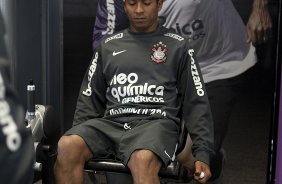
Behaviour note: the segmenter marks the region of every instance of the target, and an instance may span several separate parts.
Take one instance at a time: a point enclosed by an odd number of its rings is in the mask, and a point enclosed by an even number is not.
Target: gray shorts
[[[138,120],[123,124],[114,121],[98,118],[96,119],[91,119],[73,127],[64,134],[67,135],[80,135],[86,143],[92,152],[94,158],[114,158],[121,161],[126,165],[130,158],[130,156],[135,150],[144,149],[152,151],[162,160],[164,165],[167,166],[175,157],[175,152],[177,148],[178,136],[178,125],[173,121],[168,119],[146,120]]]

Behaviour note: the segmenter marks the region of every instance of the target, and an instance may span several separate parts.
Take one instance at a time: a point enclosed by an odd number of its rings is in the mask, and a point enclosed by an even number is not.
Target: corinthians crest
[[[167,46],[161,42],[157,43],[159,44],[154,45],[153,49],[152,47],[153,54],[152,52],[151,57],[152,61],[157,62],[155,63],[160,63],[165,62],[167,58],[166,53],[169,50],[165,47]]]

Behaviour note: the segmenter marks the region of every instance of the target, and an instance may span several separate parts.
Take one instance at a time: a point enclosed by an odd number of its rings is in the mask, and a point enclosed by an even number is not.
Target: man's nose
[[[139,2],[139,4],[138,2],[135,10],[136,13],[143,13],[144,12],[144,8],[142,4],[142,3]]]

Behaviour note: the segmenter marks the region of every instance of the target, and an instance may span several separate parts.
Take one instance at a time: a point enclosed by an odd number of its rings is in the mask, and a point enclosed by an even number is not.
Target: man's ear
[[[158,0],[158,11],[160,11],[162,7],[163,3],[163,0]]]
[[[127,14],[127,11],[125,7],[125,0],[123,0],[123,7],[126,14]]]

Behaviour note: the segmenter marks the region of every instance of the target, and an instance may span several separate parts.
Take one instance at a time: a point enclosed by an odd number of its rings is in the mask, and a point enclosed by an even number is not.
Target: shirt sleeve
[[[103,73],[103,65],[100,53],[99,51],[95,51],[92,59],[83,80],[79,94],[76,107],[74,118],[74,122],[73,124],[74,126],[90,119],[102,117],[104,116],[104,114],[106,106],[106,98],[105,96],[107,87],[105,79]]]
[[[127,28],[129,25],[128,19],[123,7],[123,0],[99,0],[97,7],[97,9],[94,28],[93,33],[93,49],[97,48],[100,44],[102,38],[106,35],[110,35],[114,33],[123,29]]]
[[[179,82],[178,86],[180,96],[181,94],[183,104],[182,105],[182,118],[184,118],[185,124],[193,142],[192,149],[193,154],[196,159],[209,164],[210,160],[210,156],[214,153],[213,144],[214,136],[212,115],[211,112],[207,95],[202,77],[199,66],[195,59],[193,49],[188,49],[185,53],[183,57],[182,71],[179,76]]]

